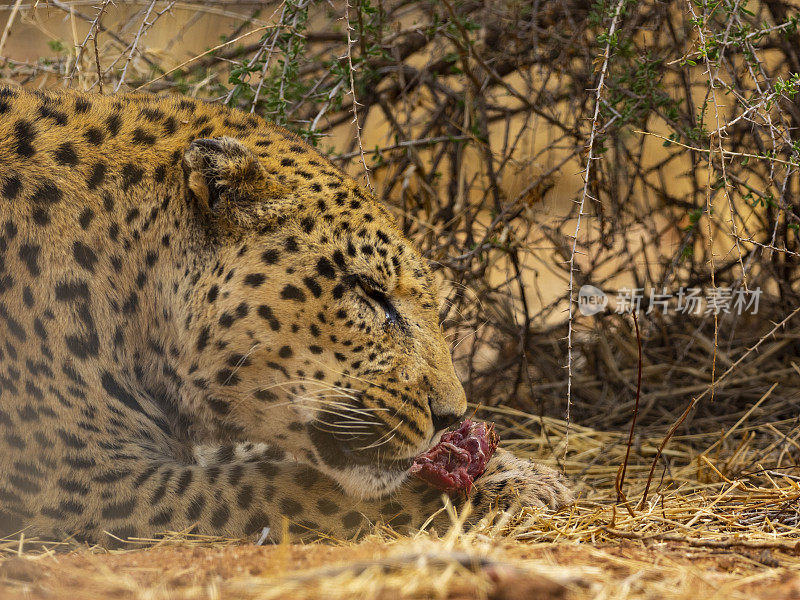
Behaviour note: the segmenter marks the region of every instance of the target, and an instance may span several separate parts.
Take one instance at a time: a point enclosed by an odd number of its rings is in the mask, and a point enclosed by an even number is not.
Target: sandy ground
[[[563,543],[531,544],[499,540],[473,540],[471,545],[454,548],[452,542],[401,539],[385,543],[373,540],[356,545],[289,545],[266,547],[247,545],[220,545],[163,547],[106,554],[86,551],[63,554],[9,556],[0,561],[0,599],[22,598],[113,599],[344,598],[552,599],[593,598],[716,598],[779,599],[800,598],[800,573],[795,553],[753,549],[697,549],[675,544],[629,542],[599,545]]]

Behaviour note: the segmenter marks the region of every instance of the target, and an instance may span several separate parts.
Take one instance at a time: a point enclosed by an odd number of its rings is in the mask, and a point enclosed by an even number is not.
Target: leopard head
[[[193,141],[184,154],[184,193],[197,216],[203,261],[189,284],[184,360],[193,365],[193,377],[201,382],[194,403],[204,406],[240,440],[271,443],[290,452],[297,460],[314,464],[354,496],[377,497],[389,493],[402,482],[413,458],[431,446],[437,434],[462,417],[467,404],[439,324],[435,283],[425,261],[398,228],[389,212],[333,164],[290,134],[276,130],[237,140],[229,137]]]

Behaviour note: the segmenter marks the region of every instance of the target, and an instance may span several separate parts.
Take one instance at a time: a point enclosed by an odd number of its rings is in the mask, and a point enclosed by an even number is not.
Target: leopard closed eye
[[[256,539],[266,527],[279,540],[286,519],[291,535],[352,537],[380,519],[400,528],[418,528],[441,504],[439,493],[406,479],[411,462],[464,414],[466,403],[437,320],[435,284],[424,260],[399,230],[387,210],[338,168],[297,137],[250,114],[187,99],[141,95],[106,96],[0,88],[0,530],[55,537],[67,536],[112,546],[129,537],[150,538],[168,530]],[[503,498],[554,508],[568,502],[571,495],[555,473],[498,451],[472,495],[479,513]]]

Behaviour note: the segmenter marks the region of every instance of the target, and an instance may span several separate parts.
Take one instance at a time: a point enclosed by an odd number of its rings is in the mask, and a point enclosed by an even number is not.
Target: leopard
[[[112,548],[180,533],[250,540],[356,539],[380,525],[399,531],[446,527],[442,510],[447,501],[476,520],[517,505],[553,511],[573,501],[570,488],[558,472],[499,449],[470,493],[447,496],[408,475],[411,462],[465,415],[467,404],[438,316],[437,283],[426,260],[402,232],[390,210],[372,192],[298,136],[251,113],[182,95],[102,94],[67,90],[34,90],[3,83],[0,94],[0,535],[69,539]]]

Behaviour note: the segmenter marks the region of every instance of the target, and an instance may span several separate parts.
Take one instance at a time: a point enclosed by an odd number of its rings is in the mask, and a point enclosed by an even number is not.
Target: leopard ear
[[[287,187],[274,180],[266,171],[255,154],[236,139],[228,137],[194,140],[184,154],[183,166],[187,188],[194,197],[202,213],[218,225],[239,228],[252,229],[265,224],[288,210],[292,204]]]

